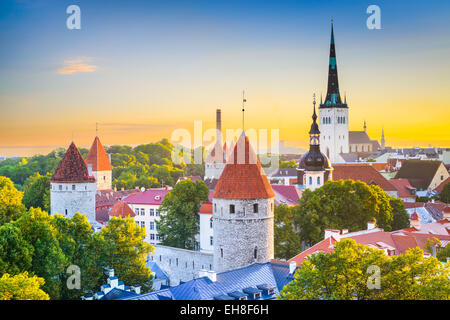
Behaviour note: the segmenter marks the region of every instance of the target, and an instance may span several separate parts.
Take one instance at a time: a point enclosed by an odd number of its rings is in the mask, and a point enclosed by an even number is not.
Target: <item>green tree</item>
[[[14,224],[19,227],[25,240],[34,248],[32,258],[32,265],[29,271],[40,277],[45,278],[45,283],[42,289],[53,299],[59,299],[60,297],[62,284],[60,275],[65,271],[64,267],[67,263],[66,258],[60,247],[57,237],[57,231],[52,224],[53,217],[40,209],[31,208],[28,212],[24,213]]]
[[[15,220],[21,216],[25,209],[22,203],[23,193],[17,190],[14,185],[11,179],[4,177],[0,176],[0,226],[11,221]]]
[[[403,255],[389,257],[381,250],[358,244],[352,239],[345,239],[336,244],[334,252],[326,254],[322,252],[314,254],[304,261],[294,276],[294,281],[285,286],[280,294],[280,299],[289,300],[318,299],[335,300],[400,299],[450,299],[450,271],[449,267],[442,264],[435,258],[424,258],[422,249],[417,248],[409,250]],[[371,266],[379,267],[379,288],[369,288],[368,283],[374,284],[372,278],[374,273],[369,271]]]
[[[406,210],[404,206],[403,202],[400,198],[390,197],[389,202],[389,203],[392,208],[393,219],[392,224],[392,231],[408,228],[410,226],[409,215]]]
[[[446,183],[448,184],[444,185],[443,189],[440,194],[439,197],[439,198],[442,202],[449,203],[450,203],[450,183]]]
[[[11,277],[8,273],[3,274],[0,280],[0,300],[49,300],[48,294],[44,292],[41,288],[45,282],[44,279],[36,276],[28,276],[28,272],[25,272]]]
[[[274,214],[275,223],[274,228],[274,241],[275,257],[279,259],[288,259],[296,255],[299,251],[301,247],[301,240],[299,235],[295,232],[293,220],[293,208],[282,204],[275,207]]]
[[[307,189],[304,191],[300,200],[300,205],[294,209],[294,221],[299,230],[300,238],[304,241],[306,245],[310,246],[322,240],[325,228],[342,229],[349,229],[350,232],[358,231],[366,228],[369,221],[376,221],[377,226],[385,229],[385,231],[391,231],[393,218],[392,208],[390,204],[390,197],[379,187],[375,185],[368,185],[362,181],[344,180],[337,181],[328,181],[320,188],[311,191]]]
[[[32,260],[32,256],[34,248],[23,238],[21,230],[13,223],[8,223],[0,227],[0,274],[8,273],[9,274],[15,275],[28,270],[31,268]]]
[[[199,220],[198,213],[200,209],[202,201],[208,201],[209,189],[203,181],[197,181],[193,182],[189,179],[178,182],[175,186],[165,197],[160,208],[161,216],[160,220],[157,224],[162,244],[164,245],[187,249],[195,249],[195,236],[199,230]]]
[[[95,246],[94,247],[100,257],[100,261],[99,265],[106,267],[114,268],[116,274],[121,280],[130,285],[140,284],[144,293],[152,289],[152,277],[151,270],[146,267],[146,262],[149,255],[153,253],[154,247],[144,241],[145,235],[145,229],[135,224],[134,219],[129,217],[125,218],[117,217],[113,217],[103,229],[98,233],[94,235]]]
[[[42,176],[37,171],[34,175],[28,178],[25,184],[24,190],[24,194],[22,202],[28,209],[32,207],[36,208],[40,208],[45,211],[49,212],[50,208],[50,181],[51,175],[49,174]]]

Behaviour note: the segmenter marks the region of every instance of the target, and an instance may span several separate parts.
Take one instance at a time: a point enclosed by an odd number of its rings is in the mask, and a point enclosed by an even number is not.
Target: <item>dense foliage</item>
[[[208,200],[209,190],[204,181],[198,181],[192,182],[189,178],[176,184],[172,191],[165,196],[159,211],[165,213],[161,215],[160,221],[157,221],[157,226],[161,241],[161,244],[169,246],[187,249],[195,249],[195,237],[199,231],[199,220],[198,213],[200,210],[201,202]]]
[[[289,300],[319,299],[332,300],[358,300],[379,299],[398,300],[415,299],[419,300],[450,299],[450,266],[441,263],[435,258],[424,258],[422,250],[418,248],[410,249],[404,255],[388,256],[381,250],[375,249],[359,244],[354,239],[344,239],[335,245],[334,252],[328,254],[321,252],[312,255],[304,261],[294,275],[294,280],[283,288],[280,299]]]
[[[275,208],[275,257],[287,259],[291,258],[305,249],[323,240],[325,229],[347,229],[351,232],[367,229],[367,222],[376,221],[376,226],[382,228],[387,232],[409,227],[409,217],[401,200],[388,195],[379,186],[369,185],[363,182],[350,180],[328,181],[322,187],[312,191],[305,189],[298,205],[289,207],[283,206]]]
[[[439,197],[439,198],[442,202],[449,203],[450,203],[450,183],[446,183],[448,184],[444,185],[443,189],[440,194]]]
[[[29,283],[36,288],[41,288],[52,299],[79,299],[83,294],[96,292],[106,280],[105,268],[113,268],[117,276],[128,285],[141,284],[143,292],[150,291],[152,287],[152,277],[150,269],[146,267],[147,256],[153,252],[153,247],[144,242],[145,231],[133,222],[133,218],[112,218],[107,225],[99,233],[94,232],[85,215],[77,213],[70,219],[58,214],[53,216],[38,208],[31,207],[28,211],[20,202],[22,193],[16,190],[8,178],[0,177],[3,186],[0,190],[0,199],[8,199],[7,195],[13,195],[10,202],[0,201],[0,275],[11,275],[3,285],[9,284],[14,287],[8,288],[4,287],[6,297],[13,299],[22,295],[14,289],[16,280],[20,283]],[[67,273],[68,268],[73,265],[79,267],[81,276],[81,289],[68,289],[67,282],[72,273]],[[32,277],[28,279],[26,272]],[[16,275],[21,276],[14,280]]]

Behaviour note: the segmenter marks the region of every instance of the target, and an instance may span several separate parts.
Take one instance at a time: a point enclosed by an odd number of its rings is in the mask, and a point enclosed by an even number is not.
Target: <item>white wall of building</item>
[[[96,180],[97,186],[97,190],[103,190],[112,189],[112,171],[92,171],[93,174]]]
[[[75,213],[78,212],[87,216],[88,220],[92,225],[95,221],[95,204],[96,184],[95,182],[83,183],[55,183],[50,183],[51,191],[50,189],[51,214],[59,213],[68,218],[72,218]]]
[[[348,112],[348,108],[336,108],[319,108],[320,140],[321,152],[325,154],[332,163],[340,163],[345,162],[339,154],[340,153],[349,153],[349,139]],[[344,123],[338,123],[338,117],[345,119]],[[331,123],[328,124],[325,118],[330,119]]]
[[[160,243],[159,236],[158,232],[156,228],[156,221],[160,221],[160,210],[159,212],[160,205],[154,205],[132,204],[128,204],[133,211],[135,212],[136,216],[134,217],[135,223],[144,228],[146,232],[146,236],[145,241],[153,245]]]
[[[212,214],[199,214],[200,222],[200,232],[199,237],[200,247],[200,251],[212,253],[213,251],[213,240],[214,242],[213,233],[213,229]]]

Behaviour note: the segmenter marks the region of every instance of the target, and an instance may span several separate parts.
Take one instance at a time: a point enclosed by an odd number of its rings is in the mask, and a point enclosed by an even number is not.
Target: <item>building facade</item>
[[[106,153],[101,143],[99,138],[96,136],[92,145],[86,157],[86,163],[89,169],[92,170],[93,176],[95,177],[97,186],[97,190],[110,190],[112,187],[112,166],[110,162],[110,159]]]
[[[58,213],[63,215],[68,218],[72,218],[74,214],[78,212],[87,216],[89,222],[92,224],[96,221],[95,216],[95,207],[96,181],[91,171],[90,173],[80,152],[73,142],[72,142],[58,166],[50,180],[50,211],[52,215]]]

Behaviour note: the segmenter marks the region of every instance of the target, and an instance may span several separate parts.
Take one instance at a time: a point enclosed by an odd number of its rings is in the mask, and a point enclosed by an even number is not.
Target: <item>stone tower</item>
[[[112,168],[110,160],[103,147],[98,137],[96,136],[92,145],[87,155],[85,160],[89,171],[91,171],[96,180],[97,186],[97,190],[107,190],[112,188]]]
[[[317,117],[315,107],[316,102],[314,98],[313,105],[313,117],[312,115],[313,122],[309,131],[310,139],[310,148],[308,152],[304,154],[300,160],[298,169],[298,184],[303,184],[307,189],[313,190],[320,187],[328,180],[332,180],[332,168],[326,155],[320,152],[320,132],[316,121]]]
[[[274,193],[254,151],[250,145],[248,137],[243,132],[237,142],[212,195],[213,203],[213,223],[214,271],[221,272],[249,265],[255,262],[263,263],[274,257]]]
[[[340,154],[349,152],[348,106],[345,100],[342,104],[339,89],[337,67],[335,47],[333,25],[332,23],[331,28],[331,35],[328,78],[328,83],[327,94],[324,102],[320,104],[319,111],[319,119],[321,134],[320,140],[321,150],[328,157],[332,163],[339,162],[345,162]]]
[[[216,142],[213,148],[208,156],[205,161],[205,179],[210,179],[214,178],[218,180],[225,167],[226,163],[226,144],[222,145],[222,139],[221,116],[221,110],[217,108],[216,113]]]
[[[86,215],[91,224],[95,222],[95,205],[96,183],[95,178],[89,174],[87,166],[80,152],[73,142],[72,142],[50,180],[50,189],[51,215],[59,213],[70,219],[76,212]]]

